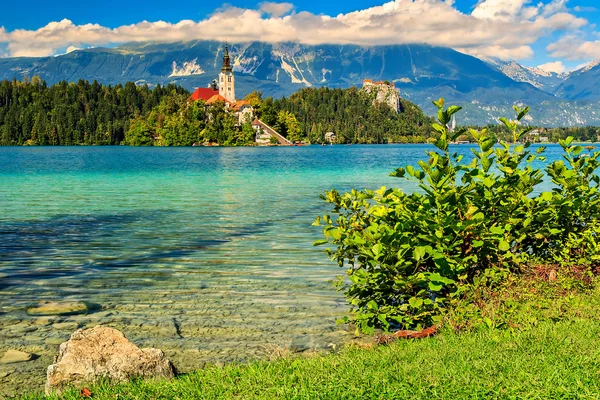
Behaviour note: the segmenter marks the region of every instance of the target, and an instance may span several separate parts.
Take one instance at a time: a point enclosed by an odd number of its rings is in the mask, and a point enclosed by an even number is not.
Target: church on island
[[[209,87],[196,89],[191,96],[191,100],[195,101],[202,100],[208,105],[218,102],[223,102],[228,110],[234,113],[237,119],[238,127],[244,123],[251,122],[256,134],[255,142],[259,145],[271,145],[275,143],[279,145],[292,145],[294,144],[259,119],[255,118],[253,106],[245,100],[236,100],[235,93],[235,78],[231,61],[228,44],[226,42],[224,51],[223,64],[217,80],[213,80]]]
[[[229,52],[228,44],[226,44],[224,54],[222,68],[217,80],[213,80],[210,86],[206,88],[199,88],[194,91],[191,97],[193,101],[203,100],[209,105],[218,102],[223,102],[227,109],[235,113],[239,126],[246,122],[251,122],[254,115],[254,109],[246,100],[236,100],[235,95],[235,78],[232,67]]]
[[[244,100],[236,100],[235,91],[235,78],[227,41],[225,44],[222,67],[217,79],[213,80],[209,87],[199,88],[194,91],[190,98],[193,101],[203,100],[208,105],[220,102],[224,103],[226,108],[235,115],[238,127],[245,123],[250,123],[256,134],[255,141],[257,145],[271,145],[276,144],[280,145],[293,146],[294,144],[271,127],[255,116],[254,109],[250,103]],[[365,79],[361,90],[374,95],[373,103],[387,103],[396,113],[400,113],[400,95],[394,84],[386,81],[375,82],[369,79]],[[333,132],[327,132],[325,139],[330,143],[334,143],[337,135]]]

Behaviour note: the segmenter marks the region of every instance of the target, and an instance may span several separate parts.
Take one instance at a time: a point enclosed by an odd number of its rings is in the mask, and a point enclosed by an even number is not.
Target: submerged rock
[[[172,364],[159,349],[141,349],[125,338],[124,334],[115,329],[102,326],[97,326],[90,329],[76,331],[67,342],[61,344],[54,364],[48,367],[47,374],[46,393],[57,392],[69,386],[87,384],[102,378],[117,381],[125,381],[136,377],[151,378],[149,377],[171,378],[175,375]]]
[[[77,301],[71,302],[47,302],[43,303],[38,306],[27,309],[27,314],[34,316],[68,315],[85,314],[88,312],[88,307],[85,302]]]
[[[64,322],[60,323],[56,323],[52,325],[52,329],[53,328],[57,330],[64,330],[71,331],[75,330],[79,328],[79,324],[76,322]]]
[[[14,350],[8,350],[0,360],[0,364],[7,364],[23,362],[29,361],[33,359],[33,355],[25,352]]]

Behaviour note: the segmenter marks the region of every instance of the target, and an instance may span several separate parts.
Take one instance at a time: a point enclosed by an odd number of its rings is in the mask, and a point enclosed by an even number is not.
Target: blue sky
[[[257,40],[275,41],[288,40],[310,43],[328,42],[335,43],[384,44],[417,42],[446,46],[481,57],[496,57],[516,60],[528,66],[547,65],[549,69],[571,69],[600,57],[600,5],[597,0],[365,0],[331,0],[327,1],[301,0],[284,3],[232,0],[228,2],[200,1],[170,3],[163,0],[106,0],[99,2],[60,0],[54,1],[31,0],[25,1],[6,1],[0,15],[0,56],[39,56],[56,54],[78,48],[97,46],[112,46],[124,41],[141,40],[156,40],[221,39],[227,35],[232,41]],[[181,20],[191,20],[197,25],[181,24]]]

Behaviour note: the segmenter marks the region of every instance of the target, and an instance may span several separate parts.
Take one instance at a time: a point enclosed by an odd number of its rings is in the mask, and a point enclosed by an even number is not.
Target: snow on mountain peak
[[[580,72],[586,72],[600,65],[600,59],[596,59],[585,66],[578,71]]]
[[[183,62],[181,68],[179,68],[176,61],[173,61],[172,66],[172,72],[168,77],[179,77],[197,75],[203,74],[204,70],[197,64],[197,58],[191,61],[187,61]]]

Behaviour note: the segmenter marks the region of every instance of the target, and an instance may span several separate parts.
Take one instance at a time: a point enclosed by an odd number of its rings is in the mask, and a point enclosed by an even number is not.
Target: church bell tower
[[[223,60],[223,65],[221,71],[219,75],[219,94],[232,103],[236,103],[235,96],[235,79],[232,68],[230,55],[229,54],[228,45],[226,42]]]

